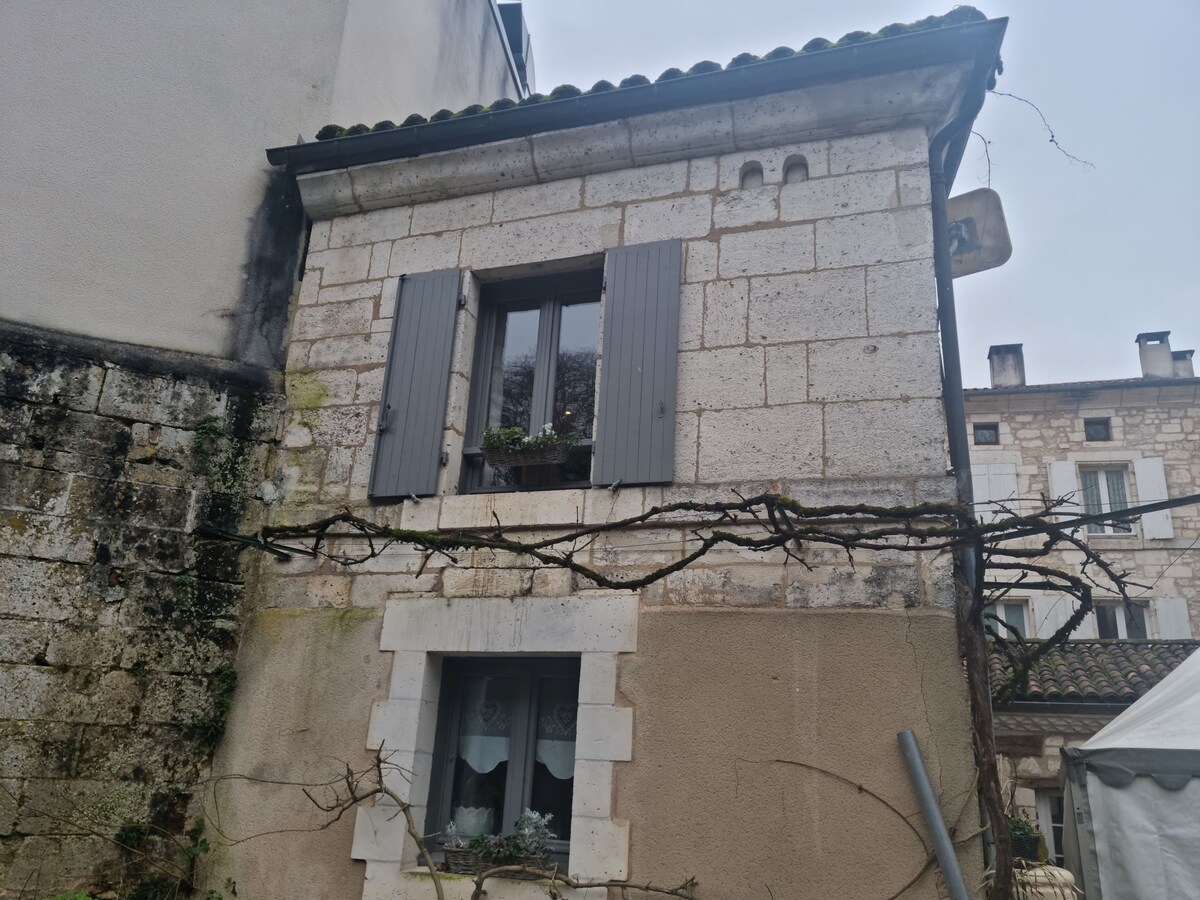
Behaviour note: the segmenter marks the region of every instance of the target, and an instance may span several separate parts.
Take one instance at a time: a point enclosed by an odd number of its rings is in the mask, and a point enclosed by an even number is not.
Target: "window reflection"
[[[498,316],[495,340],[494,365],[491,382],[492,390],[489,405],[488,424],[492,426],[530,428],[540,311],[532,309],[508,311]]]

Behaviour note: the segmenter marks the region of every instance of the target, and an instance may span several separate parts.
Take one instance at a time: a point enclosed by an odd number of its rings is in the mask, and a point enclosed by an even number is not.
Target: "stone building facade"
[[[1044,497],[1068,497],[1072,513],[1102,512],[1196,494],[1200,479],[1200,379],[1194,377],[1190,350],[1172,352],[1167,331],[1137,335],[1142,377],[1062,384],[1026,385],[1020,344],[991,347],[992,387],[966,390],[976,502],[985,516],[994,501],[1029,510]],[[1200,570],[1196,569],[1195,545],[1200,534],[1200,507],[1189,505],[1145,515],[1133,523],[1086,528],[1086,539],[1120,570],[1129,572],[1135,606],[1126,612],[1114,596],[1097,595],[1098,610],[1085,620],[1062,653],[1059,676],[1035,672],[1008,709],[998,710],[997,735],[1017,802],[1050,833],[1060,826],[1059,747],[1083,742],[1191,652],[1200,629]],[[1070,600],[1017,589],[1006,596],[996,614],[1030,638],[1046,638],[1064,623],[1074,608]],[[1056,565],[1077,565],[1078,553],[1054,551],[1048,558]],[[1109,641],[1134,642],[1128,649],[1105,646]]]
[[[683,84],[648,87],[628,100],[657,106],[580,122],[609,100],[584,97],[520,137],[503,133],[538,112],[502,114],[454,148],[437,143],[460,123],[417,125],[402,152],[370,135],[334,149],[290,148],[306,210],[314,221],[289,349],[274,523],[305,522],[342,508],[402,528],[445,531],[508,528],[525,537],[621,519],[677,499],[711,500],[772,489],[807,503],[907,504],[955,497],[946,457],[932,256],[928,143],[992,74],[1002,21],[907,37],[846,51],[769,63],[774,89],[739,88],[744,70],[707,74],[703,93]],[[224,838],[209,878],[249,896],[425,897],[431,890],[395,807],[383,801],[333,823],[287,783],[310,782],[383,752],[412,776],[394,781],[428,834],[453,821],[506,827],[488,806],[449,801],[463,759],[478,770],[500,702],[463,700],[472,671],[536,672],[546,659],[571,669],[570,739],[526,752],[531,771],[544,764],[572,783],[559,825],[564,866],[575,875],[677,882],[695,875],[707,897],[744,896],[751,881],[784,896],[884,896],[916,878],[904,896],[938,896],[914,797],[896,743],[897,731],[916,731],[950,826],[973,831],[976,806],[967,699],[956,642],[950,557],[880,552],[855,557],[806,547],[802,567],[777,554],[722,550],[642,590],[611,590],[513,554],[478,552],[430,559],[399,543],[359,566],[319,559],[265,560],[238,665],[242,679],[207,809]],[[612,481],[585,472],[556,489],[491,482],[476,462],[480,425],[501,391],[485,361],[508,348],[496,322],[533,290],[566,291],[596,305],[583,344],[592,341],[584,437],[595,438],[594,474],[612,463]],[[579,553],[611,574],[635,574],[682,557],[695,544],[688,519],[610,532]],[[604,417],[648,405],[650,430],[666,419],[667,442],[614,453]],[[409,470],[412,448],[397,456],[400,478],[375,454],[405,438],[428,444],[429,471]],[[603,404],[616,372],[645,372],[614,411]],[[379,157],[355,166],[312,163],[312,153],[362,154],[379,147]],[[657,274],[656,289],[620,280],[630,258]],[[414,313],[429,295],[443,305],[441,333]],[[498,897],[535,896],[537,885],[498,881],[488,891]],[[659,342],[639,370],[627,361],[633,339]],[[662,328],[627,317],[650,307],[671,312]],[[980,877],[979,844],[960,846],[970,878]],[[665,474],[628,476],[644,459],[665,460]],[[447,876],[448,896],[469,896],[470,881]],[[564,319],[573,298],[538,307]]]

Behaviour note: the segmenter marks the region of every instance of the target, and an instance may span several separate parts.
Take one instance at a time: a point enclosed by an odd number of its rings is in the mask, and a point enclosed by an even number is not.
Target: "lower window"
[[[1126,605],[1122,603],[1104,603],[1095,605],[1098,638],[1103,639],[1118,639],[1145,640],[1148,636],[1148,632],[1145,607],[1135,604]]]
[[[1036,795],[1038,824],[1046,840],[1049,860],[1053,864],[1060,867],[1064,864],[1063,850],[1064,796],[1060,790],[1037,790]]]
[[[465,839],[478,834],[511,834],[516,821],[525,809],[553,816],[550,827],[556,838],[550,844],[555,861],[565,863],[570,835],[579,681],[579,658],[447,658],[443,665],[443,677],[429,806],[429,831],[441,834],[450,822]]]

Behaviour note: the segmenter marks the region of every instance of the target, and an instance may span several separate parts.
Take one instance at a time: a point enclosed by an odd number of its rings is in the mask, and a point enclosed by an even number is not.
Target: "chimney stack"
[[[1172,351],[1173,373],[1176,378],[1191,378],[1195,377],[1193,362],[1193,358],[1194,350],[1186,350]]]
[[[1022,387],[1026,385],[1022,343],[1021,344],[995,345],[990,347],[988,356],[990,367],[992,388]]]
[[[1143,377],[1167,379],[1175,377],[1175,365],[1169,342],[1169,330],[1164,332],[1142,333],[1137,335],[1136,340],[1138,346]]]

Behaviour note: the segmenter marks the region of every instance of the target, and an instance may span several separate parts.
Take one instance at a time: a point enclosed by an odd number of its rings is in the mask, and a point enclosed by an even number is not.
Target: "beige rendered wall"
[[[98,337],[219,356],[230,355],[231,315],[241,294],[253,218],[266,188],[265,148],[296,141],[339,117],[372,122],[515,94],[497,27],[488,28],[490,0],[391,3],[374,0],[301,0],[297,2],[113,3],[75,0],[65,3],[7,3],[0,8],[0,125],[5,135],[5,190],[0,196],[0,264],[6,280],[0,318]]]
[[[248,616],[238,658],[237,700],[226,730],[230,735],[214,761],[212,777],[203,790],[203,808],[215,854],[203,861],[209,885],[226,895],[276,900],[303,897],[351,898],[361,895],[364,866],[350,859],[353,813],[336,822],[305,796],[300,785],[315,785],[341,776],[347,764],[360,772],[372,761],[358,736],[365,734],[372,698],[385,696],[391,655],[379,652],[381,608],[335,609],[273,606]]]
[[[948,824],[959,836],[972,832],[977,820],[964,679],[954,654],[955,626],[950,612],[926,610],[884,612],[687,609],[645,606],[640,619],[637,655],[623,660],[619,687],[638,715],[632,761],[617,766],[617,814],[631,822],[631,878],[668,884],[696,876],[705,898],[864,898],[893,896],[923,869],[930,845],[897,744],[896,732],[912,728],[920,742]],[[900,897],[937,897],[932,869]],[[977,877],[979,861],[972,853],[965,861],[969,877]]]

